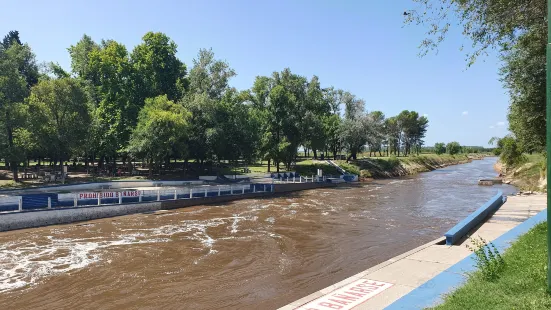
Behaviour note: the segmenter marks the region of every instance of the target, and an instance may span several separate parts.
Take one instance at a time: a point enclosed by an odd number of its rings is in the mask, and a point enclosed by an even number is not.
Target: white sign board
[[[109,192],[86,192],[78,193],[77,196],[78,199],[87,199],[108,198],[117,198],[120,196],[124,197],[122,198],[129,197],[139,197],[142,192],[142,191],[137,190],[135,191],[131,191]]]
[[[346,310],[352,309],[392,286],[393,284],[384,282],[365,279],[361,279],[335,290],[334,291],[308,303],[294,310],[327,310],[331,309]]]

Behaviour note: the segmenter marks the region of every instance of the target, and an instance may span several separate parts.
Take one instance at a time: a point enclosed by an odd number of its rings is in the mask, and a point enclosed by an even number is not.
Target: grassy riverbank
[[[529,191],[546,191],[546,184],[545,171],[546,167],[545,162],[545,157],[541,154],[532,154],[530,155],[525,155],[523,161],[515,166],[511,167],[505,167],[500,161],[495,165],[496,170],[503,174],[505,182],[509,182],[522,190]]]
[[[452,155],[444,154],[440,155],[432,154],[424,154],[416,156],[398,157],[393,156],[387,157],[378,157],[364,158],[348,162],[341,160],[334,161],[349,173],[359,175],[363,178],[387,178],[405,176],[430,171],[452,165],[467,163],[474,159],[480,159],[484,157],[483,155],[468,155],[464,154]],[[306,160],[297,163],[297,172],[307,175],[310,174],[315,174],[318,168],[323,170],[325,174],[338,174],[337,170],[325,161]]]
[[[484,280],[479,272],[474,273],[467,283],[445,298],[445,303],[433,309],[443,310],[468,309],[551,309],[551,295],[546,291],[547,255],[547,222],[538,225],[521,237],[503,255],[506,266],[497,280],[491,281]]]

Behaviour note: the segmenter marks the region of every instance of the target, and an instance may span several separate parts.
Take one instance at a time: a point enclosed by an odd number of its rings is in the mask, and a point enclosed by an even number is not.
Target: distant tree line
[[[229,86],[229,80],[237,74],[226,62],[215,58],[213,50],[201,49],[189,69],[176,55],[178,46],[166,34],[149,32],[132,51],[113,39],[96,42],[86,35],[68,49],[71,60],[71,70],[67,71],[56,63],[38,64],[29,45],[21,42],[18,31],[12,31],[3,39],[0,49],[0,154],[17,179],[17,168],[31,159],[50,162],[54,167],[70,160],[85,162],[86,167],[115,166],[117,159],[127,163],[134,160],[146,162],[152,172],[173,160],[196,161],[202,165],[223,162],[266,160],[279,171],[281,165],[289,168],[296,161],[299,147],[317,156],[334,157],[344,151],[349,153],[349,159],[356,159],[360,152],[369,149],[370,153],[405,155],[420,152],[428,125],[428,119],[414,111],[403,111],[399,115],[387,118],[381,111],[367,112],[364,101],[349,92],[331,87],[322,88],[318,76],[307,78],[285,69],[270,76],[258,76],[250,89],[240,91]]]

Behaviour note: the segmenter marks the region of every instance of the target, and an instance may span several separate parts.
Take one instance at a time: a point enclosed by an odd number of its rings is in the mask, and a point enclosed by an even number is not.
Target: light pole
[[[548,32],[546,54],[546,144],[547,176],[547,221],[548,225],[547,232],[548,260],[547,279],[548,291],[551,291],[551,227],[549,226],[551,222],[551,186],[549,180],[549,176],[551,176],[551,0],[547,0],[547,24]]]

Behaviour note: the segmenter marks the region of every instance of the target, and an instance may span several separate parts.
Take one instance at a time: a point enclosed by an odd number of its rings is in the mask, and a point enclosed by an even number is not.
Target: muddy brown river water
[[[475,184],[479,178],[496,176],[492,166],[496,160],[490,158],[468,164],[449,167],[409,178],[378,181],[360,186],[311,190],[268,199],[248,199],[220,205],[201,206],[148,214],[140,214],[80,223],[0,233],[0,309],[275,309],[438,237],[500,190],[508,194],[516,190],[510,186],[481,187]]]

